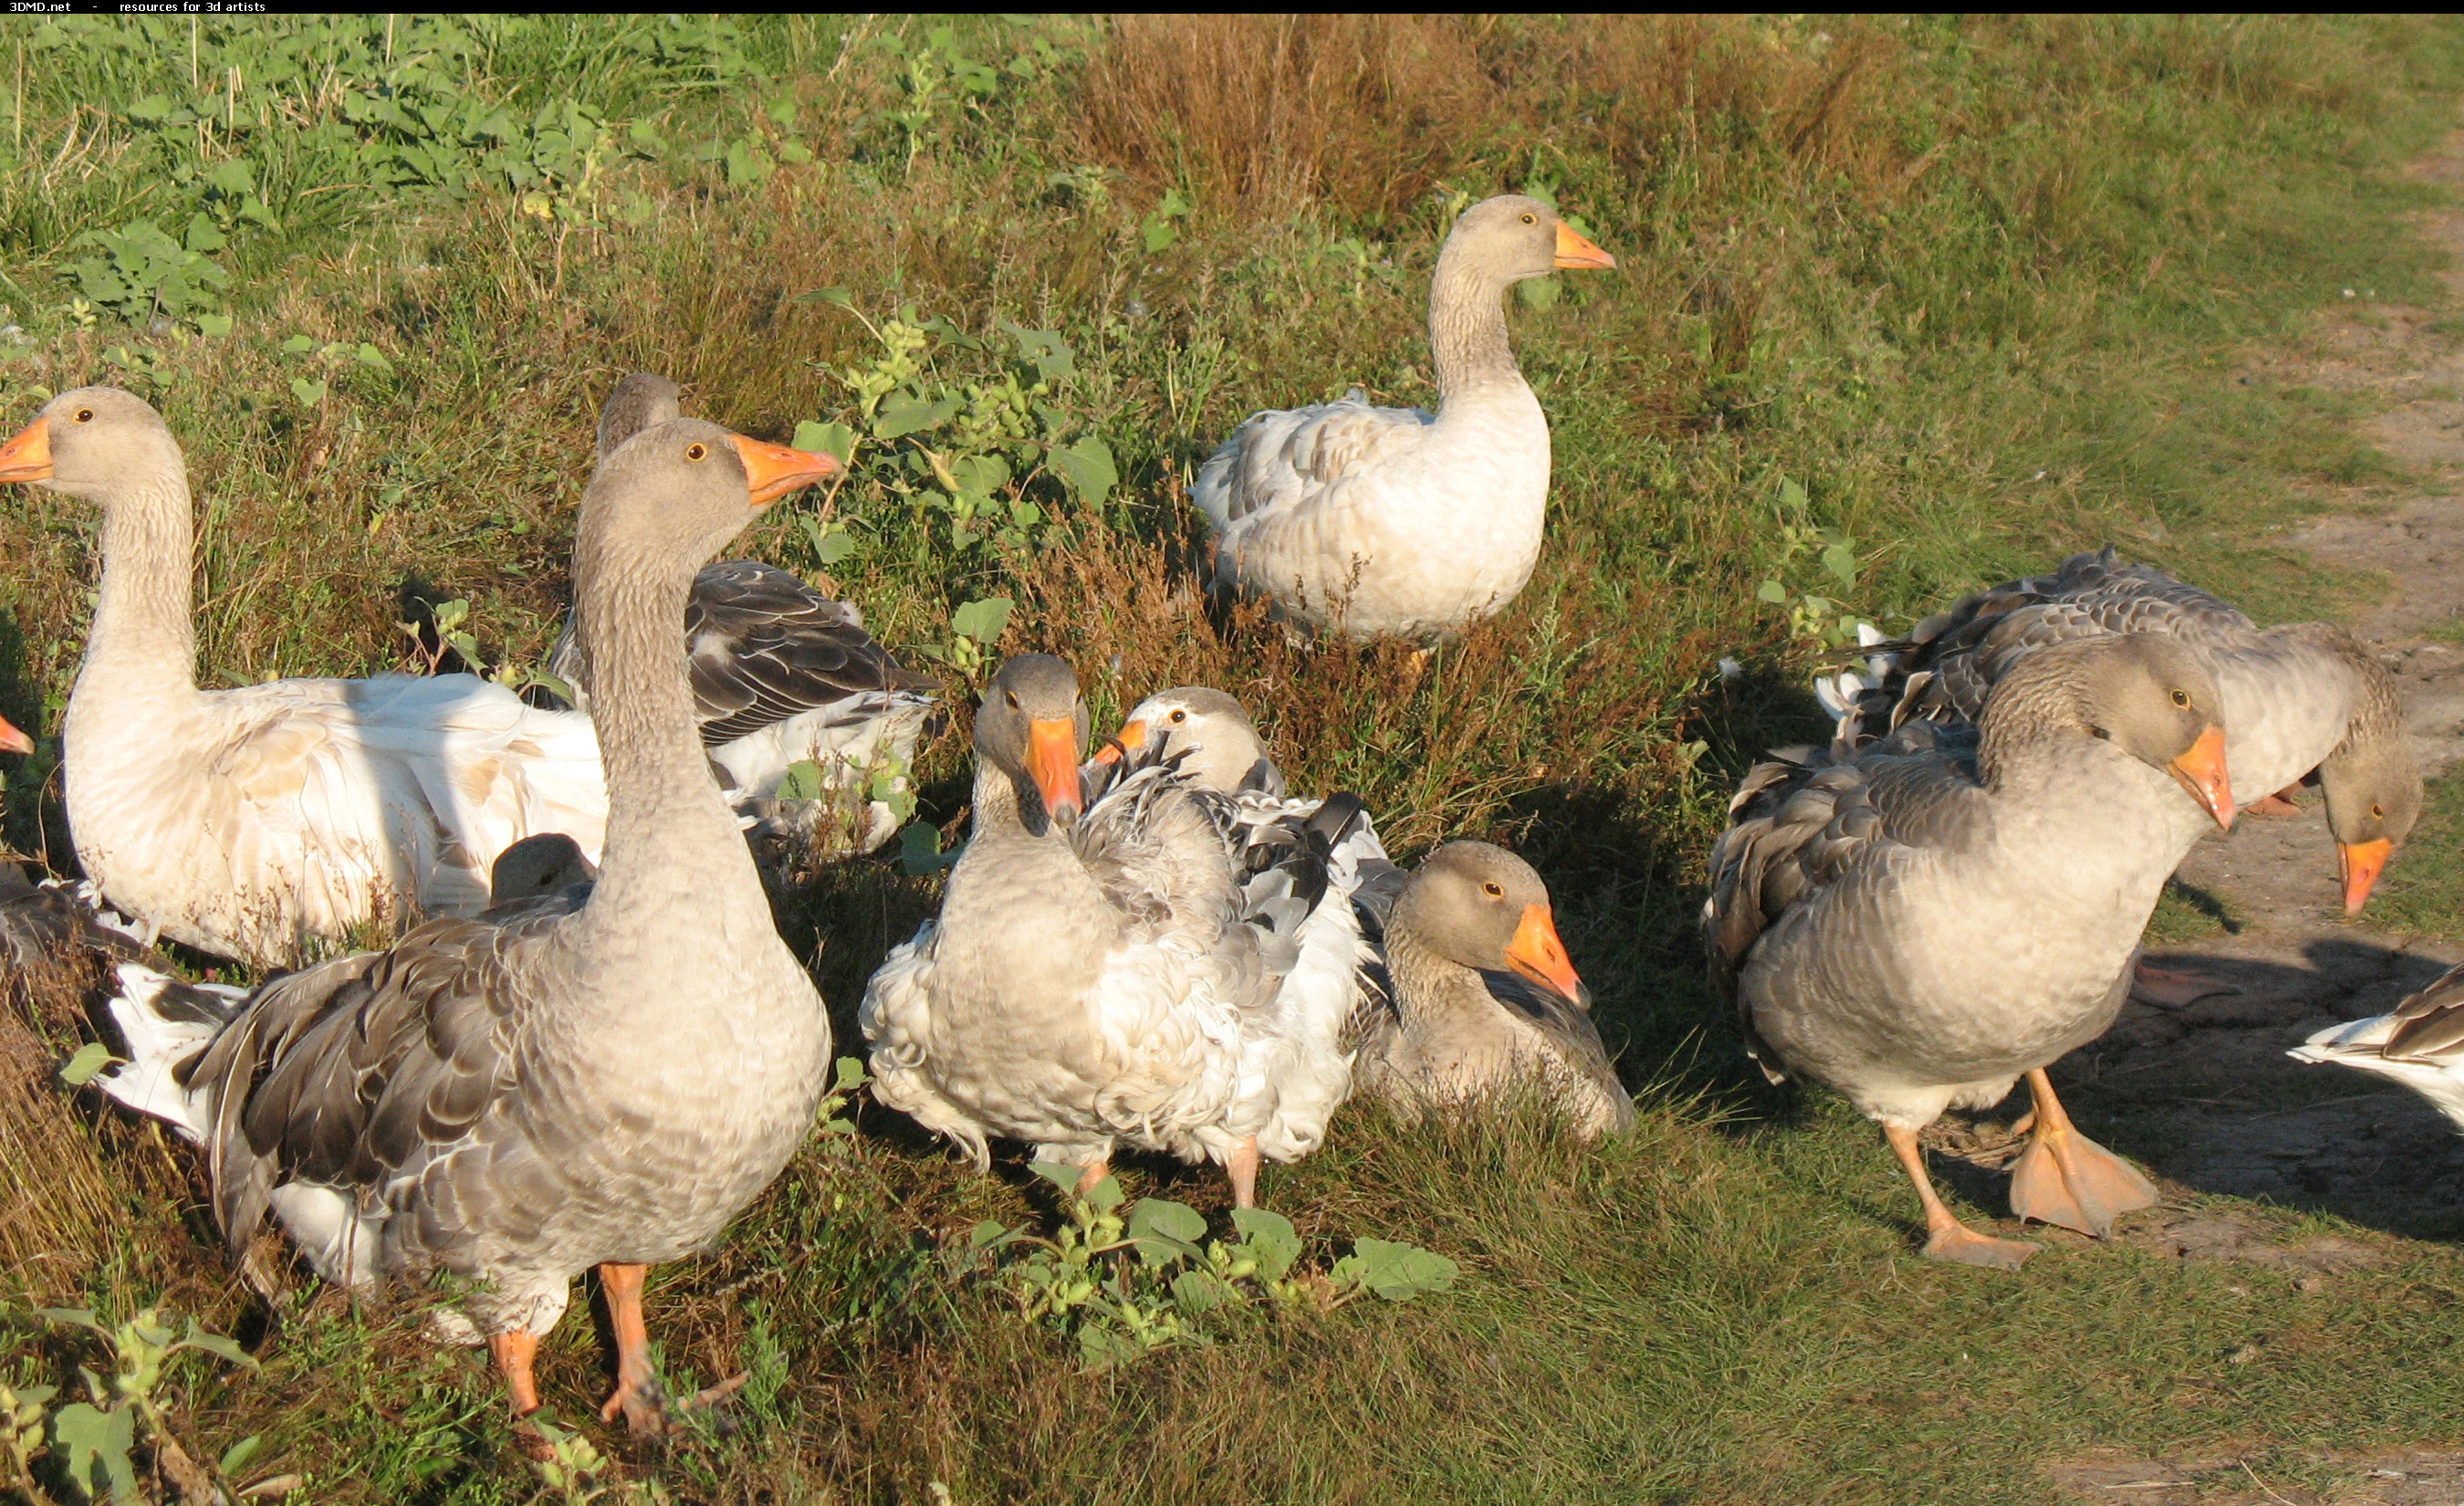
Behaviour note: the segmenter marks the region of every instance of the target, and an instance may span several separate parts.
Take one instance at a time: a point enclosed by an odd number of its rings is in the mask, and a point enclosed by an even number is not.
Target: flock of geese
[[[519,1417],[539,1406],[532,1358],[584,1270],[599,1270],[619,1353],[606,1416],[650,1433],[668,1425],[641,1307],[647,1268],[701,1251],[780,1174],[812,1125],[835,1051],[825,1003],[780,936],[747,833],[781,830],[822,858],[871,849],[896,827],[874,780],[906,770],[936,695],[867,634],[859,611],[764,564],[715,560],[762,507],[841,472],[841,462],[681,416],[673,384],[635,373],[609,398],[573,545],[573,615],[550,661],[573,704],[545,709],[470,674],[197,687],[190,591],[194,515],[180,446],[147,403],[109,387],[63,392],[0,451],[0,477],[82,497],[101,507],[101,592],[62,729],[65,808],[84,881],[0,886],[0,939],[17,966],[83,947],[118,964],[109,1010],[126,1058],[97,1085],[205,1148],[217,1220],[236,1254],[270,1215],[323,1278],[358,1291],[391,1278],[463,1277],[439,1336],[489,1346]],[[2348,907],[2358,909],[2421,809],[2421,783],[2386,670],[2336,627],[2262,629],[2214,597],[2105,553],[1969,598],[1817,689],[1838,721],[1828,748],[1781,750],[1747,775],[1709,863],[1709,966],[1765,1073],[1828,1083],[1881,1124],[1923,1202],[1931,1256],[2014,1268],[2036,1247],[1967,1229],[1934,1194],[1916,1137],[1935,1118],[2031,1087],[2013,1213],[2102,1235],[2154,1187],[2072,1125],[2043,1069],[2108,1027],[2133,985],[2138,941],[2166,878],[2243,793],[2321,784]],[[1538,873],[1500,847],[1456,840],[1407,871],[1392,861],[1357,796],[1294,796],[1246,707],[1207,686],[1159,690],[1100,739],[1071,666],[1033,653],[1001,663],[975,709],[972,830],[934,919],[879,964],[857,1010],[876,1096],[987,1165],[998,1139],[1101,1179],[1123,1151],[1221,1166],[1237,1207],[1254,1206],[1260,1164],[1309,1156],[1355,1093],[1435,1115],[1505,1092],[1536,1092],[1586,1138],[1620,1132],[1634,1117]],[[1434,638],[1511,602],[1539,556],[1550,461],[1548,425],[1507,345],[1503,297],[1518,279],[1616,263],[1535,199],[1507,195],[1467,209],[1442,249],[1430,297],[1438,412],[1341,402],[1254,416],[1204,466],[1193,495],[1215,527],[1214,586],[1264,598],[1293,632]],[[2464,1119],[2464,968],[2386,1018],[2321,1032],[2302,1052],[2396,1075]],[[160,938],[277,971],[251,989],[182,982],[152,948]],[[808,761],[825,775],[819,799],[781,799],[786,770]]]

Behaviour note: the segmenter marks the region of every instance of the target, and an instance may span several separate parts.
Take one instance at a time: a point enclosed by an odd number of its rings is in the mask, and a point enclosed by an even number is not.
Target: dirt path
[[[2301,1282],[2326,1282],[2385,1259],[2385,1241],[2289,1234],[2287,1219],[2203,1200],[2199,1194],[2225,1194],[2337,1215],[2391,1237],[2464,1238],[2464,1137],[2416,1096],[2361,1074],[2291,1062],[2284,1051],[2328,1023],[2382,1012],[2464,956],[2464,942],[2424,940],[2343,917],[2334,853],[2315,791],[2304,791],[2299,817],[2244,820],[2200,845],[2179,878],[2222,905],[2237,931],[2151,952],[2152,963],[2201,971],[2238,989],[2173,1008],[2135,999],[2107,1037],[2055,1068],[2056,1078],[2091,1130],[2158,1172],[2167,1204],[2125,1222],[2122,1238],[2185,1259],[2241,1261],[2294,1270]],[[2379,573],[2392,587],[2355,626],[2397,676],[2425,771],[2433,775],[2464,759],[2464,644],[2433,640],[2425,630],[2464,615],[2464,338],[2436,326],[2453,312],[2356,299],[2302,351],[2254,358],[2249,381],[2375,393],[2393,406],[2365,427],[2367,438],[2427,477],[2426,493],[2392,506],[2328,517],[2293,531],[2286,541],[2342,567]],[[2081,1498],[2178,1506],[2321,1500],[2308,1493],[2281,1494],[2233,1456],[2146,1460],[2114,1450],[2049,1465],[2050,1476]],[[2334,1497],[2339,1506],[2464,1501],[2464,1452],[2417,1451],[2343,1460],[2365,1483]],[[2464,302],[2464,209],[2431,217],[2423,228],[2458,256],[2445,281]],[[2464,132],[2418,174],[2464,188]]]

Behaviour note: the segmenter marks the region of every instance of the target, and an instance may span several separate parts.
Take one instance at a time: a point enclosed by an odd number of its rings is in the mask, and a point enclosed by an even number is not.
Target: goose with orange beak
[[[2105,1031],[2127,996],[2141,935],[2164,884],[2205,827],[2229,825],[2233,808],[2216,681],[2188,647],[2163,634],[2126,634],[2065,641],[2027,654],[1994,684],[1976,728],[1912,721],[1887,738],[1843,753],[1791,751],[1753,768],[1731,806],[1732,824],[1714,850],[1704,920],[1713,979],[1737,1008],[1749,1052],[1774,1082],[1796,1075],[1832,1085],[1879,1124],[1920,1197],[1932,1258],[2012,1270],[2038,1247],[1969,1229],[1934,1192],[1916,1137],[1948,1108],[1991,1108],[2024,1076],[2031,1086],[2031,1143],[2013,1172],[2013,1213],[2103,1237],[2121,1213],[2154,1203],[2157,1191],[2136,1169],[2076,1131],[2044,1068]]]
[[[1367,1016],[1360,1074],[1372,1092],[1405,1107],[1441,1108],[1505,1096],[1535,1083],[1586,1137],[1622,1131],[1633,1122],[1634,1106],[1612,1066],[1590,1014],[1590,998],[1555,928],[1548,889],[1534,870],[1513,853],[1485,843],[1460,840],[1439,848],[1406,880],[1398,874],[1369,889],[1364,904],[1382,920],[1382,948],[1391,988]]]

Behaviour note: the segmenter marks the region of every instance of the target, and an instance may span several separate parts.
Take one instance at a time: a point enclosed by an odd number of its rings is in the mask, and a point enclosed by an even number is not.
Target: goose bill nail
[[[0,482],[22,482],[49,479],[53,473],[53,463],[49,444],[48,418],[38,418],[0,448]]]
[[[751,501],[760,507],[799,489],[841,473],[844,467],[832,456],[762,442],[740,435],[732,435],[732,441],[745,466]]]
[[[2345,910],[2348,915],[2360,913],[2391,855],[2393,842],[2383,838],[2372,841],[2339,845],[2340,868],[2343,886]]]
[[[1584,989],[1555,929],[1549,906],[1535,904],[1528,906],[1505,956],[1517,972],[1546,985],[1571,1002],[1580,1002]]]
[[[2225,736],[2223,728],[2211,724],[2193,746],[2171,762],[2167,768],[2186,790],[2213,816],[2220,828],[2230,830],[2235,813],[2225,761]]]
[[[1038,720],[1030,722],[1028,770],[1043,797],[1048,814],[1055,820],[1075,817],[1081,809],[1076,728],[1072,720]]]
[[[1574,270],[1597,270],[1614,269],[1617,265],[1616,258],[1562,221],[1557,226],[1554,264],[1558,269]]]

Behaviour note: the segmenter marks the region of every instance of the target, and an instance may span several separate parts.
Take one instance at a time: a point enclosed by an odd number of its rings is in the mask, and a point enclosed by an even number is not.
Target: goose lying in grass
[[[597,883],[505,906],[479,919],[432,919],[387,950],[339,958],[272,980],[235,1008],[137,973],[114,1007],[133,1060],[99,1082],[124,1103],[165,1118],[209,1150],[215,1215],[236,1253],[270,1211],[325,1278],[352,1287],[442,1269],[472,1284],[442,1320],[449,1337],[488,1342],[518,1415],[538,1407],[532,1357],[584,1269],[599,1268],[618,1347],[617,1386],[602,1416],[623,1412],[635,1432],[660,1431],[667,1417],[648,1353],[641,1299],[648,1266],[701,1251],[779,1172],[810,1126],[830,1061],[830,1029],[815,987],[773,929],[769,906],[734,816],[707,774],[674,629],[694,571],[770,499],[828,472],[828,458],[751,441],[706,423],[678,419],[637,435],[606,459],[584,498],[576,553],[577,590],[591,620],[609,800],[604,865]]]
[[[829,598],[788,571],[750,559],[712,564],[697,573],[684,616],[698,720],[707,751],[741,802],[754,802],[754,811],[821,848],[870,852],[896,831],[901,819],[871,788],[874,774],[889,765],[901,785],[936,699],[937,680],[905,669],[867,632],[855,606]],[[635,371],[620,379],[601,415],[597,445],[602,457],[639,431],[679,415],[678,387],[663,377]],[[576,709],[588,710],[589,671],[574,613],[549,655],[547,669],[573,690]],[[819,796],[781,802],[780,789],[794,764],[814,763],[822,777]]]
[[[90,636],[63,725],[65,805],[79,861],[112,904],[189,946],[263,964],[288,964],[309,940],[340,941],[414,900],[429,913],[471,914],[487,903],[487,867],[501,848],[536,831],[565,831],[595,851],[605,808],[597,750],[585,721],[527,707],[512,691],[471,675],[280,680],[215,692],[196,688],[190,603],[193,519],[183,454],[154,409],[121,389],[90,387],[61,394],[0,451],[0,481],[35,482],[102,505],[102,585]]]
[[[1289,883],[1261,883],[1245,870],[1238,829],[1171,758],[1143,759],[1089,803],[1080,782],[1088,715],[1073,672],[1057,658],[1031,654],[1008,660],[988,685],[976,723],[977,766],[971,840],[952,874],[939,916],[891,955],[871,980],[860,1013],[878,1098],[957,1142],[983,1167],[993,1136],[1033,1141],[1041,1158],[1081,1165],[1091,1187],[1120,1144],[1224,1164],[1243,1205],[1252,1200],[1258,1137],[1273,1121],[1272,1101],[1243,1091],[1253,1032],[1276,1017],[1280,991],[1301,963],[1301,928],[1323,905],[1331,833],[1286,854],[1297,872]]]
[[[1434,851],[1407,879],[1393,872],[1365,881],[1355,900],[1370,917],[1391,986],[1361,1031],[1359,1076],[1367,1090],[1408,1109],[1441,1109],[1506,1096],[1536,1078],[1581,1135],[1621,1133],[1634,1122],[1635,1105],[1616,1075],[1589,1011],[1590,999],[1555,929],[1549,892],[1535,871],[1514,854],[1485,843],[1457,840]]]
[[[2260,630],[2238,609],[2148,566],[2120,565],[2111,549],[2071,556],[2052,576],[2017,581],[1974,594],[1920,625],[1906,645],[1881,645],[1884,672],[1854,698],[1865,733],[1877,737],[1913,717],[1973,720],[1991,688],[2013,666],[2048,644],[2130,631],[2167,634],[2189,647],[2216,680],[2222,720],[2231,729],[2230,771],[2233,786],[2246,795],[2284,789],[2315,772],[2323,791],[2327,824],[2337,845],[2346,912],[2359,913],[2396,846],[2409,833],[2423,808],[2422,777],[2403,720],[2393,678],[2368,649],[2339,625],[2312,622]],[[2278,814],[2292,808],[2271,795],[2252,808]]]
[[[2061,642],[2026,656],[2000,677],[1974,730],[1916,722],[1865,748],[1786,752],[1751,770],[1730,807],[1732,823],[1712,853],[1705,925],[1713,979],[1740,1012],[1749,1050],[1774,1082],[1793,1074],[1829,1084],[1881,1126],[1924,1203],[1931,1258],[2014,1269],[2038,1247],[1986,1237],[1963,1227],[1933,1193],[1917,1134],[1949,1107],[1988,1108],[2026,1075],[2034,1097],[2032,1142],[2013,1173],[2013,1213],[2103,1236],[2117,1213],[2155,1201],[2143,1176],[2074,1130],[2042,1069],[2106,1030],[2124,1001],[2139,939],[2165,881],[2195,838],[2184,809],[2228,826],[2233,813],[2215,681],[2189,647],[2167,635],[2130,634]]]
[[[2392,1013],[2322,1029],[2287,1054],[2309,1063],[2335,1063],[2389,1077],[2417,1093],[2464,1129],[2464,964],[2458,965],[2401,1003]]]
[[[1205,462],[1191,496],[1215,529],[1215,585],[1268,598],[1279,618],[1314,632],[1428,636],[1458,631],[1507,607],[1527,584],[1539,553],[1551,461],[1548,420],[1514,362],[1502,299],[1512,284],[1560,269],[1613,268],[1616,261],[1534,198],[1506,194],[1472,206],[1459,217],[1441,254],[1431,287],[1429,327],[1440,410],[1371,407],[1357,392],[1339,402],[1255,414]]]
[[[1328,890],[1350,903],[1321,906],[1300,929],[1305,962],[1278,996],[1273,1018],[1250,1028],[1251,1065],[1243,1074],[1243,1109],[1271,1104],[1273,1115],[1262,1141],[1269,1160],[1293,1161],[1322,1141],[1326,1119],[1357,1083],[1406,1107],[1450,1104],[1507,1093],[1537,1074],[1579,1129],[1590,1135],[1625,1128],[1634,1113],[1587,1013],[1589,1000],[1557,936],[1545,884],[1520,858],[1485,844],[1458,842],[1441,849],[1408,878],[1387,856],[1353,796],[1294,801],[1241,702],[1210,687],[1179,687],[1147,698],[1097,757],[1099,767],[1127,754],[1175,758],[1197,787],[1229,799],[1244,839],[1244,869],[1254,874],[1277,874],[1276,856],[1322,831],[1331,837]]]

